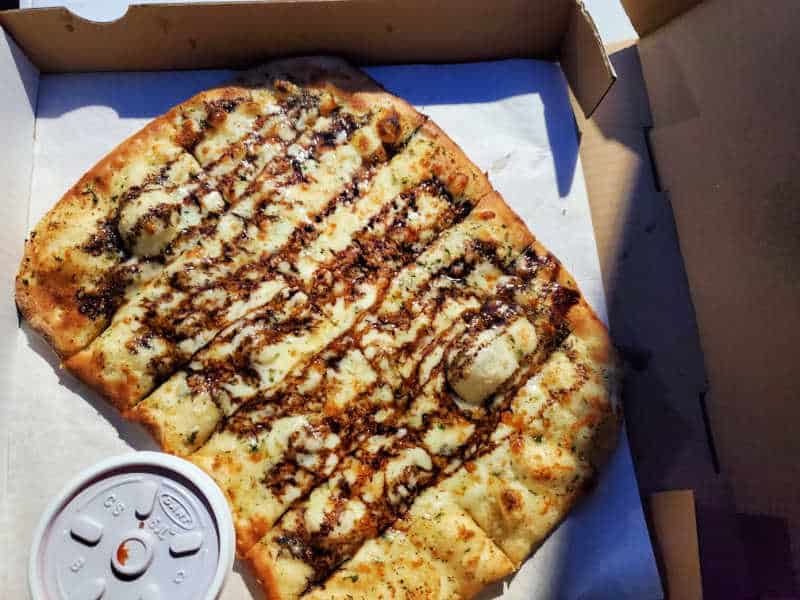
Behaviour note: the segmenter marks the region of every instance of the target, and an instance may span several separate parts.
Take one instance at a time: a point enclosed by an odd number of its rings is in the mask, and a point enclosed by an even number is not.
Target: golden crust
[[[125,418],[131,421],[136,422],[143,426],[158,444],[162,451],[179,456],[185,456],[186,452],[181,448],[175,446],[169,442],[169,438],[162,429],[162,425],[153,415],[146,411],[140,410],[140,403],[124,412]]]
[[[282,600],[286,598],[296,598],[303,594],[312,575],[311,568],[302,561],[288,556],[279,556],[276,550],[276,544],[270,542],[272,537],[269,533],[263,540],[253,545],[246,555],[268,600]]]
[[[118,374],[115,380],[109,380],[105,375],[103,367],[103,355],[92,353],[87,350],[83,350],[66,359],[63,364],[72,373],[106,398],[124,415],[128,415],[128,411],[132,406],[132,399],[136,397],[137,389],[136,380],[130,373],[122,372]]]
[[[16,280],[16,302],[22,314],[35,330],[41,334],[61,357],[69,356],[87,345],[109,323],[106,316],[89,317],[82,313],[76,295],[84,282],[94,282],[112,267],[118,265],[121,259],[104,254],[94,257],[80,251],[80,247],[90,242],[92,234],[96,233],[97,221],[113,217],[117,205],[112,188],[114,174],[128,162],[150,152],[156,144],[169,144],[174,131],[166,116],[161,116],[120,144],[86,173],[39,222],[26,239],[24,253]],[[70,243],[69,236],[81,236]]]
[[[249,562],[263,591],[266,600],[280,600],[281,598],[278,592],[278,583],[276,574],[274,570],[272,562],[267,554],[255,551],[255,546],[247,556]]]
[[[480,199],[494,191],[485,174],[466,156],[461,148],[436,124],[429,120],[420,127],[419,134],[427,138],[437,146],[438,151],[434,153],[428,167],[433,175],[440,179],[450,194],[454,197],[464,197]]]
[[[244,465],[228,453],[196,453],[186,457],[192,462],[209,474],[227,494],[233,513],[233,518],[236,535],[236,553],[239,558],[245,558],[253,546],[263,539],[270,529],[271,522],[260,514],[241,515],[236,509],[237,496],[234,489],[230,485],[226,485],[227,478],[240,474],[242,470],[250,465]],[[247,458],[255,463],[257,458],[254,453]]]
[[[156,419],[148,412],[141,409],[141,403],[126,410],[123,407],[125,418],[133,422],[137,422],[143,426],[158,444],[162,451],[178,456],[185,457],[190,453],[183,447],[172,443],[171,439],[163,429],[161,422]]]
[[[621,361],[613,344],[607,327],[599,318],[593,309],[587,302],[574,278],[561,264],[557,281],[560,285],[575,290],[580,296],[575,305],[571,307],[566,316],[572,336],[580,340],[585,347],[587,361],[596,372],[602,375],[610,410],[602,414],[601,419],[596,426],[589,450],[589,459],[596,472],[600,472],[604,469],[617,445],[623,420],[622,404],[620,399],[622,371]],[[548,252],[539,242],[535,242],[534,247],[539,254]]]
[[[612,342],[608,330],[582,296],[580,302],[573,307],[567,315],[573,335],[582,341],[585,346],[590,362],[596,370],[604,375],[608,393],[609,410],[601,416],[601,420],[596,424],[592,441],[588,448],[588,458],[596,472],[601,472],[609,461],[617,445],[623,421],[623,409],[620,397],[622,372],[621,362]]]
[[[522,220],[497,192],[492,192],[481,199],[481,200],[474,210],[475,215],[479,218],[488,222],[496,223],[501,228],[506,249],[510,256],[516,256],[532,244],[535,238]]]
[[[530,246],[537,256],[549,255],[551,261],[557,265],[558,272],[556,282],[561,286],[575,291],[578,295],[578,300],[567,313],[566,317],[572,333],[586,343],[591,350],[591,357],[599,369],[618,369],[620,364],[619,358],[612,343],[607,326],[600,319],[586,300],[575,280],[569,272],[556,257],[550,254],[549,250],[535,239]],[[526,227],[523,223],[521,227]]]
[[[251,549],[268,533],[270,526],[264,519],[257,517],[248,517],[250,518],[237,519],[235,524],[237,540],[237,556],[246,557]]]
[[[352,560],[344,565],[321,587],[313,590],[302,597],[311,600],[435,600],[458,599],[462,597],[457,590],[458,586],[447,565],[438,559],[428,550],[415,544],[404,532],[392,529],[384,536],[367,542]]]
[[[510,574],[515,570],[515,566],[497,545],[492,541],[475,521],[455,502],[450,494],[442,492],[435,486],[421,495],[404,518],[393,526],[403,531],[417,548],[426,550],[446,567],[447,576],[456,584],[458,594],[464,598],[472,597],[481,591],[485,586]]]
[[[200,448],[210,435],[207,431],[213,431],[216,426],[216,421],[220,416],[219,408],[209,398],[203,398],[202,405],[197,407],[197,413],[206,417],[203,423],[199,416],[195,418],[188,432],[179,432],[173,423],[167,422],[172,408],[163,401],[165,397],[174,399],[186,391],[185,387],[180,388],[168,387],[171,382],[166,382],[154,393],[128,410],[124,415],[128,419],[144,426],[159,445],[163,451],[179,456],[188,456]]]
[[[390,119],[385,130],[386,136],[404,138],[424,123],[425,117],[419,113],[406,101],[385,91],[383,87],[365,73],[339,58],[327,56],[306,56],[275,60],[250,70],[237,77],[235,82],[246,89],[261,89],[271,86],[274,81],[285,81],[303,88],[327,91],[341,102],[345,103],[359,112],[385,112]],[[391,118],[391,111],[397,112],[395,118]]]
[[[25,255],[22,266],[17,276],[15,285],[17,306],[23,316],[35,331],[42,335],[49,345],[62,357],[70,355],[91,341],[80,334],[91,321],[77,310],[68,308],[76,291],[69,284],[69,278],[60,286],[55,278],[48,278],[47,283],[40,283],[36,274],[36,269],[32,264],[32,257],[36,252],[29,240],[25,244]]]

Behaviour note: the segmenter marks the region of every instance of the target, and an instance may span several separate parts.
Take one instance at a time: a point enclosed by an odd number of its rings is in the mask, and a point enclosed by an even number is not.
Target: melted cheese
[[[332,387],[326,407],[334,408],[340,410],[347,406],[361,391],[367,388],[378,379],[376,373],[360,351],[355,350],[348,353],[340,362],[337,369],[329,369],[329,378],[335,382]]]
[[[423,172],[418,172],[416,178],[401,174],[418,171],[412,168],[420,158],[413,152],[416,147],[421,151],[424,146],[424,139],[415,136],[410,140],[408,150],[399,154],[375,174],[364,197],[352,205],[340,205],[325,225],[320,236],[299,256],[296,266],[297,270],[305,281],[309,281],[320,264],[330,260],[330,255],[344,250],[350,243],[354,234],[365,227],[372,218],[403,191],[420,183]],[[356,166],[361,164],[361,155],[350,146],[345,146],[349,153],[335,160],[345,160],[344,166],[339,162],[321,163],[314,176],[321,182],[338,181],[342,174],[348,172],[348,163]],[[437,208],[433,206],[429,210],[433,213]],[[439,203],[438,210],[443,207]]]
[[[363,519],[367,512],[366,506],[360,500],[350,500],[346,505],[344,509],[339,516],[339,520],[331,533],[332,537],[343,537],[355,530],[359,522]]]
[[[320,530],[325,520],[326,513],[334,508],[333,499],[335,490],[333,486],[335,482],[331,482],[322,485],[314,490],[308,498],[302,511],[305,528],[310,532],[315,532]]]
[[[286,286],[278,275],[259,282],[256,289],[222,308],[222,315],[209,327],[204,327],[175,347],[150,342],[154,349],[144,348],[133,360],[125,350],[134,341],[142,319],[146,312],[143,303],[155,302],[163,309],[167,308],[162,298],[176,304],[181,301],[189,301],[197,311],[196,316],[212,314],[230,300],[227,293],[216,298],[208,294],[192,295],[175,289],[172,284],[173,276],[180,274],[188,285],[206,287],[215,282],[224,280],[258,257],[276,250],[285,243],[298,224],[319,211],[343,184],[339,179],[328,178],[310,185],[302,184],[282,188],[281,195],[292,208],[281,213],[282,203],[271,204],[268,208],[280,217],[262,236],[245,238],[239,245],[239,251],[229,257],[227,242],[241,239],[243,223],[239,217],[229,213],[222,220],[214,238],[204,241],[201,254],[187,253],[171,265],[155,280],[142,287],[125,307],[117,312],[108,336],[99,338],[72,361],[79,365],[101,362],[104,366],[100,379],[108,387],[114,386],[119,379],[129,383],[126,387],[126,401],[135,403],[150,390],[159,374],[151,372],[149,368],[155,358],[163,361],[167,352],[175,354],[171,361],[179,364],[210,341],[222,327],[240,318],[249,311],[267,302]],[[347,163],[355,172],[361,157],[346,145],[329,154],[336,154],[343,162],[340,173],[347,170]],[[230,260],[209,264],[209,258],[228,256]],[[192,329],[197,329],[191,317],[185,323]]]
[[[436,424],[425,434],[424,439],[425,446],[432,454],[437,455],[448,456],[461,447],[468,441],[475,429],[474,425],[468,422],[451,425]]]
[[[270,428],[253,437],[242,438],[230,432],[223,431],[216,434],[190,459],[209,472],[235,502],[233,505],[237,518],[246,522],[254,514],[270,523],[276,520],[288,504],[297,497],[297,492],[276,499],[270,489],[260,484],[265,468],[279,463],[285,457],[291,437],[301,432],[310,424],[304,415],[277,419]],[[297,476],[300,480],[304,475],[298,472]]]
[[[256,102],[246,101],[237,105],[233,111],[227,113],[220,124],[210,123],[211,127],[204,130],[202,139],[198,145],[194,148],[193,153],[204,166],[217,161],[234,144],[246,138],[253,132],[257,130],[256,122],[263,110]]]
[[[207,192],[200,189],[200,185],[197,181],[201,172],[196,163],[188,154],[183,154],[170,164],[166,176],[168,184],[148,184],[131,201],[124,195],[121,200],[118,229],[134,255],[140,257],[159,256],[181,232],[200,224],[207,215],[213,213],[220,213],[224,210],[225,204],[220,194],[215,191]],[[192,194],[201,197],[212,196],[201,203],[193,201]]]
[[[386,295],[386,299],[378,313],[390,313],[398,311],[402,305],[414,296],[417,290],[425,286],[438,271],[463,257],[468,243],[472,240],[495,235],[492,221],[484,221],[470,216],[465,221],[447,230],[410,265],[403,269],[394,279]],[[496,285],[498,279],[484,276],[474,276],[467,281],[471,289],[489,291]],[[487,264],[475,270],[479,273],[490,273],[494,269]]]
[[[494,329],[486,330],[465,340],[466,345],[450,358],[448,366],[448,381],[453,388],[466,403],[477,406],[498,390],[518,369],[522,360],[537,348],[537,336],[535,330],[526,318],[518,318],[507,327],[499,331]]]
[[[432,464],[430,456],[420,447],[413,447],[404,450],[395,458],[389,461],[386,468],[386,475],[387,481],[391,482],[399,477],[407,467],[414,467],[426,470],[431,470]]]

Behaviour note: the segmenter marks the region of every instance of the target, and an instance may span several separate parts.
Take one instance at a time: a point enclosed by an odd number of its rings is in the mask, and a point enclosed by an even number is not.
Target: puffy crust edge
[[[108,324],[106,319],[97,319],[99,327],[90,328],[91,339],[80,331],[93,320],[81,313],[74,296],[78,289],[68,286],[69,295],[64,293],[64,281],[53,280],[52,271],[42,273],[49,276],[44,280],[36,276],[45,254],[43,248],[47,239],[47,231],[56,226],[59,213],[73,205],[77,210],[92,201],[84,191],[89,186],[95,186],[104,191],[109,185],[114,171],[127,162],[131,156],[146,153],[156,142],[169,140],[174,131],[167,115],[162,115],[121,143],[83,175],[40,220],[26,239],[23,255],[15,282],[16,303],[23,316],[37,332],[41,334],[62,358],[75,353],[87,345]],[[101,195],[97,195],[98,200],[106,206],[97,207],[99,212],[109,214],[113,208],[111,203]],[[57,313],[62,311],[63,315],[59,317]]]

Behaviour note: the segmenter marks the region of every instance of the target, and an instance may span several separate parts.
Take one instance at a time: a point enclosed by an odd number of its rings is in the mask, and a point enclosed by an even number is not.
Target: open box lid
[[[269,2],[131,5],[123,17],[105,24],[81,19],[63,7],[0,12],[0,25],[7,30],[42,72],[128,70],[192,69],[251,65],[279,55],[326,53],[331,49],[358,64],[433,62],[458,62],[526,56],[549,59],[558,58],[574,93],[585,113],[592,113],[616,79],[594,23],[579,0],[498,0],[490,4],[444,0],[432,7],[427,0],[391,0],[384,2],[365,0],[273,0]],[[304,23],[302,35],[283,26],[287,21]]]
[[[671,441],[660,457],[668,479],[678,472],[698,490],[698,517],[703,547],[703,501],[707,507],[706,537],[730,525],[740,538],[741,561],[749,571],[734,591],[739,598],[771,593],[786,597],[799,593],[791,572],[800,573],[800,441],[795,429],[800,417],[795,345],[800,338],[800,182],[796,165],[800,123],[795,115],[800,101],[797,49],[800,44],[800,15],[795,1],[745,2],[714,0],[622,0],[634,26],[642,37],[633,53],[612,55],[612,59],[640,61],[648,103],[632,92],[603,105],[593,124],[624,138],[626,129],[612,115],[625,115],[628,125],[646,129],[649,135],[622,142],[629,150],[641,143],[639,158],[652,156],[654,171],[648,184],[639,185],[637,192],[663,197],[673,214],[696,316],[708,382],[697,400],[706,407],[714,472],[706,469],[709,453],[685,454],[688,419],[672,419]],[[705,581],[736,573],[705,561]],[[690,370],[695,381],[704,374],[702,358],[693,357],[680,366]],[[678,338],[685,332],[680,325],[662,335]],[[640,167],[629,160],[625,174],[631,181],[631,169]],[[728,511],[734,518],[720,520],[720,513]],[[730,506],[720,493],[727,488]]]

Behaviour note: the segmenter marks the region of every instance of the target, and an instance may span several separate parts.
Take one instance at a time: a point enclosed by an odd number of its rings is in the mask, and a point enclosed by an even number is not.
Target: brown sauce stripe
[[[326,419],[326,426],[339,435],[348,430],[347,423],[363,423],[364,427],[355,430],[350,428],[348,437],[336,453],[340,456],[345,455],[357,448],[367,435],[380,431],[380,427],[373,421],[371,412],[364,411],[371,404],[366,401],[372,388],[366,390],[350,405],[339,419]],[[279,416],[285,416],[292,410],[288,405],[285,410],[277,409],[269,414],[267,418],[255,423],[244,423],[248,411],[254,412],[260,410],[269,402],[281,402],[286,396],[286,389],[303,378],[294,376],[284,381],[283,389],[277,390],[265,397],[255,399],[240,407],[228,421],[228,428],[238,429],[239,436],[245,437],[265,428]],[[448,199],[451,209],[446,209],[440,217],[436,235],[411,255],[405,255],[403,264],[410,263],[427,248],[447,229],[464,220],[469,213],[473,203],[456,203],[443,189],[439,183],[434,181],[425,181],[418,185],[417,189],[425,191],[437,190]],[[288,462],[294,462],[291,458],[267,472],[262,482],[272,488],[271,479],[275,473],[281,474],[282,485],[293,484],[307,491],[319,482],[319,472],[313,477],[301,477],[308,479],[304,485],[289,474],[286,468]],[[348,331],[343,333],[339,338],[308,359],[303,368],[304,372],[323,354],[330,352],[330,348],[346,338],[351,339],[351,347],[357,350],[358,346],[352,339],[354,326]],[[364,244],[363,235],[371,235],[370,230],[377,219],[386,212],[382,211],[381,215],[376,216],[354,239],[354,244]],[[406,215],[411,208],[417,209],[412,203],[404,206],[403,210],[392,216],[397,221],[404,221]],[[301,413],[309,413],[308,398],[295,402],[298,407],[302,405]],[[306,476],[306,471],[297,464],[299,476]],[[382,299],[389,281],[381,287],[380,298]],[[400,195],[407,197],[413,194],[415,190],[409,190]],[[272,489],[273,493],[279,498],[279,490]],[[339,260],[334,257],[331,262]],[[462,275],[467,276],[465,270]]]
[[[323,542],[331,528],[324,528],[316,535],[295,531],[277,539],[278,543],[284,547],[296,558],[303,559],[314,568],[315,574],[309,586],[323,582],[341,564],[353,555],[365,540],[378,535],[403,514],[422,490],[447,477],[466,461],[491,451],[495,446],[489,439],[521,387],[540,370],[554,350],[561,346],[566,336],[562,324],[567,310],[561,310],[551,316],[557,321],[552,329],[557,334],[546,342],[527,364],[519,369],[505,385],[493,396],[495,400],[491,409],[470,415],[456,406],[445,380],[444,389],[436,394],[439,409],[424,416],[422,430],[415,430],[402,421],[396,424],[395,434],[400,428],[407,428],[409,432],[396,450],[415,445],[425,449],[423,441],[426,434],[441,423],[466,418],[476,429],[460,447],[456,458],[432,456],[434,468],[425,479],[410,489],[398,509],[382,503],[372,518],[372,522],[380,524],[374,531],[374,536],[363,536],[360,542],[331,547]],[[437,345],[433,340],[427,350],[417,363],[413,374],[405,382],[406,389],[397,390],[396,394],[413,398],[418,397],[422,388],[443,371],[444,366],[441,362],[433,369],[426,382],[418,382],[416,375],[425,355]],[[486,305],[478,312],[473,311],[461,316],[469,328],[485,314]],[[529,270],[521,279],[526,286],[541,269]],[[543,274],[546,281],[554,281],[558,274],[557,268]],[[552,257],[535,257],[542,264],[552,264]],[[578,390],[586,383],[584,377],[575,386]],[[345,496],[352,497],[351,490],[343,490]],[[449,332],[444,332],[439,338],[446,338]],[[366,503],[369,510],[373,509],[372,503]],[[360,449],[351,454],[356,457]],[[525,252],[532,255],[532,248]],[[578,297],[572,297],[573,304]],[[385,457],[380,468],[385,465]],[[452,338],[447,345],[454,343]]]
[[[161,221],[164,225],[169,226],[171,222],[171,218],[174,213],[180,213],[183,207],[192,204],[201,215],[204,209],[199,199],[216,191],[208,186],[201,185],[198,189],[189,193],[178,203],[163,202],[149,208],[146,213],[138,218],[132,229],[132,234],[126,237],[119,232],[129,247],[134,247],[142,232],[154,221]],[[220,215],[222,215],[227,207],[227,202],[224,209],[218,212],[210,212],[203,216],[201,223],[178,232],[178,236],[183,235],[188,231],[192,231],[196,233],[199,227],[216,223]],[[169,244],[159,254],[146,257],[137,257],[139,261],[154,261],[163,264],[175,240]]]
[[[386,204],[370,221],[367,225],[354,236],[349,247],[339,253],[344,259],[339,256],[333,256],[317,270],[326,272],[335,267],[335,271],[341,271],[360,262],[365,256],[369,256],[369,263],[386,266],[389,256],[396,249],[383,245],[373,248],[371,255],[362,248],[372,239],[383,238],[370,230],[383,220],[391,230],[396,223],[407,229],[406,216],[416,206],[408,199],[413,199],[417,193],[438,189],[451,205],[455,205],[455,201],[443,192],[438,184],[426,181],[401,194],[399,198],[407,200],[399,208],[393,203]],[[395,267],[399,268],[412,262],[436,240],[442,232],[462,221],[469,213],[461,208],[453,211],[450,216],[444,210],[435,229],[436,235],[427,242],[425,246],[418,248],[412,253],[401,254]],[[360,284],[376,284],[380,285],[377,303],[381,301],[391,277],[386,271],[377,270],[373,271],[367,268],[367,278]],[[330,293],[329,285],[320,290],[317,281],[313,280],[309,288],[305,290],[309,297],[309,304],[321,305],[320,300],[327,300]],[[250,399],[244,405],[254,407],[271,401],[277,397],[285,386],[272,392],[267,397]],[[329,347],[322,349],[302,367],[307,368],[316,357],[327,351]],[[354,325],[340,336],[353,336],[358,320]],[[290,261],[288,256],[273,257],[272,261]],[[330,282],[341,281],[341,277],[332,277]],[[394,209],[397,214],[389,214]]]
[[[145,258],[132,257],[126,246],[131,247],[135,245],[135,240],[124,240],[118,229],[119,214],[123,203],[134,201],[143,191],[151,191],[154,186],[162,186],[169,181],[168,173],[178,159],[174,159],[163,166],[157,174],[151,174],[141,185],[130,188],[123,195],[115,210],[115,215],[99,224],[101,234],[90,239],[83,249],[94,256],[101,251],[118,251],[120,264],[99,281],[99,289],[90,292],[82,288],[75,293],[79,312],[93,320],[102,317],[110,319],[125,300],[125,294],[134,282],[141,284],[136,278],[141,272],[140,264],[150,262],[165,265],[178,257],[193,241],[205,236],[213,235],[219,218],[235,204],[226,192],[225,185],[226,179],[205,176],[198,180],[205,194],[215,191],[220,193],[225,203],[223,212],[204,215],[200,223],[183,231],[158,255]],[[242,97],[237,99],[204,103],[208,114],[217,114],[216,121],[220,123],[241,103]],[[281,116],[291,120],[294,113],[308,108],[308,100],[300,101],[286,95],[278,104],[282,111]],[[261,137],[257,133],[259,124],[263,125],[263,115],[256,119],[253,129],[228,147],[218,160],[234,153],[234,148]],[[201,143],[210,127],[206,126],[199,136],[194,137],[192,143],[183,147],[207,175],[219,161],[203,167],[198,156],[192,153],[197,144]],[[281,143],[285,149],[303,135],[302,130],[291,141]],[[245,161],[241,160],[234,172],[238,176]],[[160,212],[159,207],[153,207],[150,212]],[[196,199],[200,190],[191,195]],[[219,179],[214,186],[211,179]],[[170,186],[167,190],[173,190],[178,186]],[[257,177],[259,173],[253,173],[253,179]],[[308,126],[313,128],[316,121]]]
[[[184,355],[178,351],[178,345],[181,341],[201,335],[205,331],[217,332],[230,324],[225,319],[225,309],[239,299],[247,299],[255,286],[274,270],[270,261],[255,259],[244,264],[240,268],[214,281],[212,285],[204,285],[202,290],[182,287],[180,280],[185,278],[185,271],[178,272],[170,283],[170,290],[168,294],[175,305],[169,312],[159,308],[160,301],[151,299],[141,301],[145,307],[145,314],[141,321],[142,327],[151,333],[140,336],[144,340],[150,335],[158,335],[170,349],[149,363],[146,373],[152,377],[156,385],[161,382],[174,370],[184,364],[201,348],[196,349],[191,355]],[[200,291],[222,288],[226,290],[226,301],[221,310],[198,310],[193,307]],[[234,243],[223,242],[224,250],[219,256],[202,260],[203,266],[212,270],[219,266],[223,268],[233,254],[240,252],[237,246],[239,242],[248,242],[245,236]],[[285,261],[284,247],[269,256],[278,261]],[[321,221],[313,227],[318,236],[321,229],[320,225],[325,221]],[[176,292],[183,294],[180,301],[174,302]],[[357,171],[371,176],[373,170]],[[212,333],[211,337],[203,346],[207,345],[216,333]],[[332,201],[340,201],[340,193]],[[344,187],[352,186],[352,179]],[[326,151],[325,147],[320,146],[320,151]],[[185,330],[179,333],[181,325]],[[259,307],[251,307],[251,312]],[[191,323],[187,328],[187,318]]]

